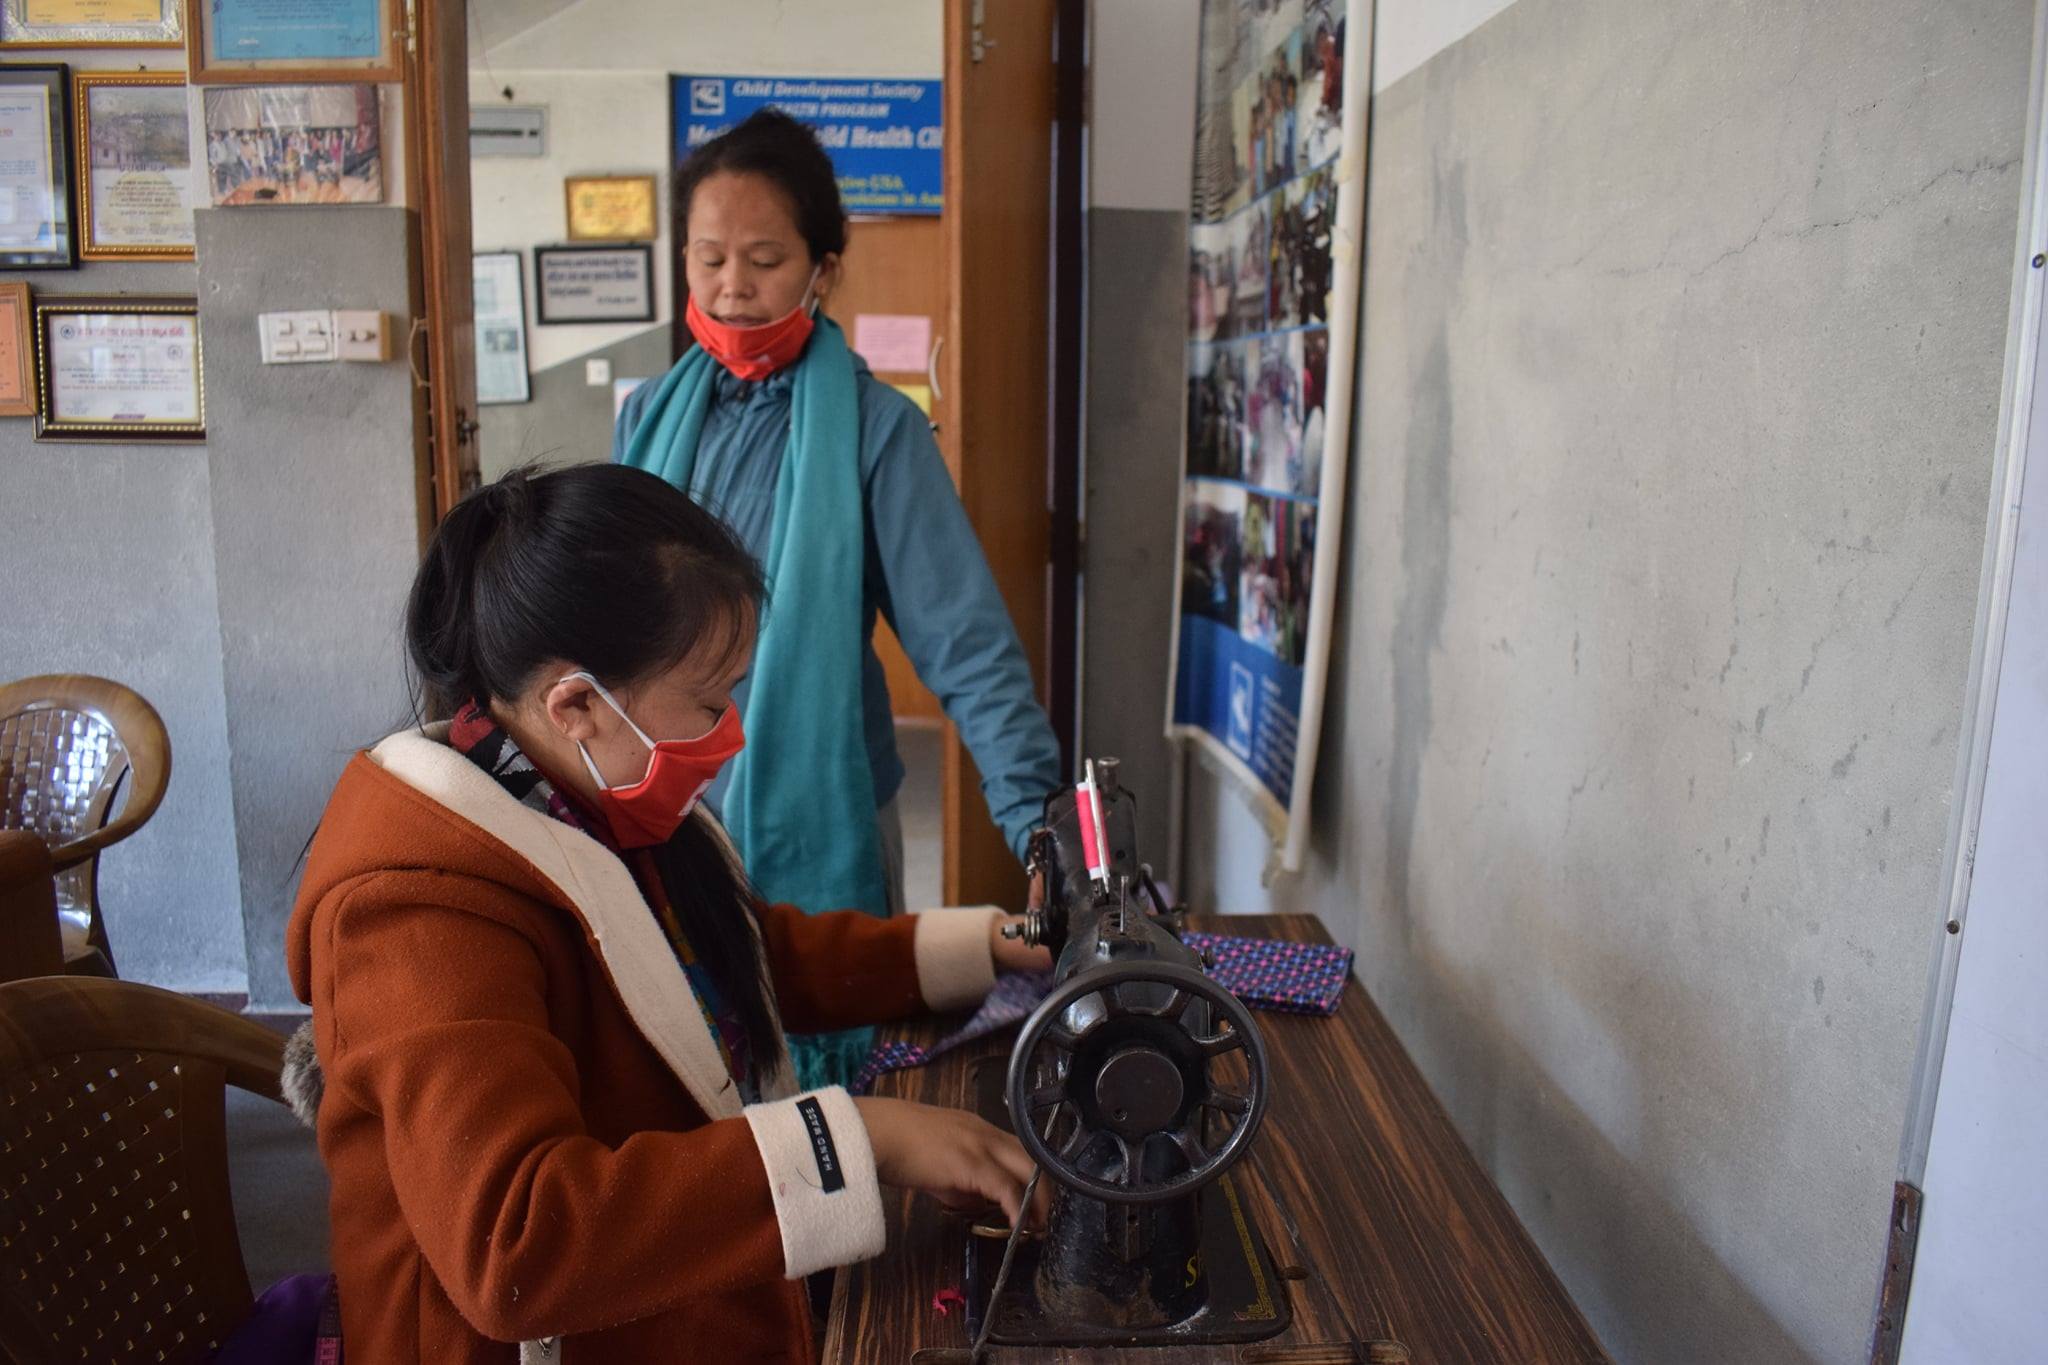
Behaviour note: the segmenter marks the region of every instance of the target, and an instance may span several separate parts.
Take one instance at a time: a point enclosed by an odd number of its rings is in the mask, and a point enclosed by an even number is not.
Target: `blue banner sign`
[[[676,75],[671,78],[675,157],[678,164],[695,149],[764,107],[775,107],[813,128],[835,165],[843,203],[850,214],[937,215],[942,204],[942,81],[932,80]]]

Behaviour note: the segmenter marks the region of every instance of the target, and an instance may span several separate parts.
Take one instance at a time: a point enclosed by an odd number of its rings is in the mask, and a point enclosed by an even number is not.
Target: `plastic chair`
[[[54,875],[48,845],[34,832],[0,830],[0,982],[63,973],[64,967],[55,896]]]
[[[97,859],[100,851],[142,827],[162,801],[171,773],[171,748],[167,730],[154,708],[136,692],[110,680],[84,675],[45,675],[0,685],[0,828],[34,831],[49,844],[56,873],[56,896],[65,967],[72,974],[116,975],[97,895]],[[109,820],[118,790],[132,777],[119,817]]]
[[[205,1360],[249,1314],[253,1304],[229,1192],[224,1082],[277,1100],[283,1039],[258,1024],[205,1003],[138,983],[60,976],[0,984],[0,1355],[24,1365],[61,1361],[145,1361],[179,1365]]]

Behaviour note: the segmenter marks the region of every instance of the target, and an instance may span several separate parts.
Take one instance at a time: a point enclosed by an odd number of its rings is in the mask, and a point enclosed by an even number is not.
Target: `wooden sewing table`
[[[1429,1365],[1580,1365],[1609,1359],[1512,1211],[1464,1145],[1380,1012],[1354,979],[1330,1019],[1260,1012],[1272,1062],[1273,1104],[1249,1154],[1232,1173],[1281,1273],[1293,1320],[1282,1335],[1254,1345],[1175,1346],[1118,1351],[1098,1348],[991,1348],[990,1365],[1094,1365],[1120,1359],[1167,1365],[1343,1365],[1347,1362]],[[884,1190],[889,1246],[881,1257],[838,1274],[823,1354],[828,1365],[911,1365],[917,1351],[968,1347],[960,1307],[936,1312],[934,1296],[961,1283],[965,1224],[932,1201]],[[1016,1034],[1012,1027],[958,1049],[926,1066],[885,1074],[874,1093],[972,1109],[970,1068],[977,1057],[1006,1056]],[[1196,927],[1248,936],[1328,943],[1322,925],[1311,916],[1202,917]],[[942,1035],[946,1025],[923,1021],[893,1035],[927,1043]]]

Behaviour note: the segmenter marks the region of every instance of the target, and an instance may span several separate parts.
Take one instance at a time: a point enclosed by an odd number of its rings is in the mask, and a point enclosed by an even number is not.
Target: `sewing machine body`
[[[1181,940],[1184,912],[1167,906],[1134,856],[1135,799],[1118,785],[1113,761],[1097,765],[1091,811],[1089,788],[1055,794],[1033,849],[1048,890],[1024,934],[1055,952],[1054,990],[1021,1031],[1006,1072],[992,1066],[976,1074],[983,1116],[1018,1133],[1056,1185],[1046,1234],[1020,1244],[990,1340],[1009,1344],[1131,1345],[1258,1340],[1284,1331],[1289,1315],[1276,1273],[1226,1169],[1242,1154],[1263,1113],[1267,1091],[1263,1044],[1243,1007],[1201,974],[1202,957]],[[1007,1238],[1007,1228],[980,1225],[969,1237],[967,1288],[971,1328],[978,1332]],[[1092,813],[1103,837],[1098,846],[1082,828]]]

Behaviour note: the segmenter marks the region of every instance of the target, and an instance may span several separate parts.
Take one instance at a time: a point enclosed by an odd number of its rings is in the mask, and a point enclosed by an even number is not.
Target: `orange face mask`
[[[585,671],[567,676],[587,680],[651,751],[647,771],[640,781],[629,786],[609,787],[581,742],[577,749],[598,789],[598,801],[620,848],[647,847],[667,843],[726,764],[743,749],[745,741],[738,708],[728,705],[710,730],[691,740],[655,741],[645,734],[596,678]]]
[[[693,293],[686,302],[686,322],[701,348],[738,378],[756,383],[797,361],[814,328],[817,300],[810,295],[819,274],[815,268],[806,289],[806,301],[778,320],[752,327],[735,326],[717,321],[701,310]]]

